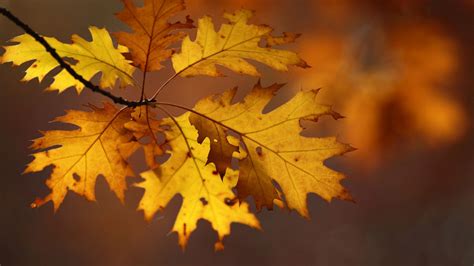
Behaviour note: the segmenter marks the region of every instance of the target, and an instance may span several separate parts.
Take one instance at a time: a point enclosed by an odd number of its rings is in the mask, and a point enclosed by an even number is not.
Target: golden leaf
[[[135,109],[131,116],[132,120],[124,124],[124,127],[133,133],[134,137],[138,140],[124,144],[119,147],[123,157],[127,158],[131,156],[134,152],[140,148],[143,148],[145,159],[147,166],[153,169],[160,165],[155,161],[157,156],[163,155],[163,151],[160,143],[157,138],[156,134],[162,131],[159,121],[154,118],[155,114],[149,106],[142,106]]]
[[[207,16],[199,19],[198,26],[197,36],[194,42],[190,40],[189,36],[184,39],[182,45],[181,52],[173,55],[172,60],[175,71],[183,76],[194,76],[198,75],[219,76],[223,75],[217,69],[217,65],[221,65],[235,72],[256,76],[261,75],[256,68],[245,59],[250,59],[264,64],[274,69],[281,71],[287,71],[289,65],[293,65],[305,68],[309,66],[295,53],[290,51],[273,49],[269,47],[260,47],[259,44],[262,39],[268,39],[267,44],[279,44],[291,43],[296,39],[298,35],[287,34],[283,37],[271,37],[272,28],[262,25],[255,25],[247,24],[248,20],[253,16],[252,12],[247,10],[239,10],[233,14],[225,13],[224,18],[229,20],[230,24],[223,24],[218,32],[215,31],[213,22],[211,18]]]
[[[134,67],[129,64],[122,54],[128,52],[127,48],[123,46],[114,47],[112,40],[107,30],[94,27],[89,28],[93,40],[89,42],[77,35],[72,36],[72,44],[66,44],[61,42],[54,38],[45,37],[46,41],[53,47],[62,58],[70,58],[76,61],[72,66],[73,69],[87,80],[91,80],[96,74],[101,73],[99,86],[103,88],[113,87],[118,79],[122,87],[134,83],[132,75],[134,71]],[[36,78],[41,82],[45,76],[59,66],[58,62],[45,50],[45,48],[32,37],[26,34],[14,37],[11,41],[19,44],[5,47],[6,50],[1,59],[1,63],[11,62],[15,65],[20,65],[30,61],[34,61],[32,65],[26,70],[26,74],[22,80],[29,81]],[[69,74],[65,69],[54,76],[54,81],[47,90],[55,90],[62,92],[70,87],[75,87],[79,94],[83,89],[84,85]]]
[[[300,121],[305,120],[316,121],[320,116],[330,115],[337,119],[339,115],[328,106],[317,104],[316,99],[317,91],[300,92],[285,104],[266,114],[262,113],[274,94],[282,85],[274,85],[264,88],[258,83],[249,94],[240,102],[235,104],[231,103],[237,89],[230,90],[220,95],[214,95],[202,100],[196,105],[195,110],[215,122],[215,127],[200,128],[199,134],[204,137],[214,135],[215,128],[224,127],[230,129],[240,135],[247,154],[241,159],[239,164],[240,174],[237,186],[239,198],[243,199],[250,195],[254,197],[258,210],[263,206],[271,209],[275,200],[280,200],[279,192],[273,184],[274,180],[281,188],[289,208],[298,211],[303,217],[309,217],[306,200],[308,193],[314,193],[329,201],[334,197],[348,200],[352,198],[339,182],[345,176],[328,168],[324,164],[325,160],[334,156],[343,154],[353,149],[349,145],[338,143],[334,137],[322,138],[305,137],[300,134],[302,130]]]
[[[34,203],[38,206],[52,200],[56,211],[59,207],[70,189],[92,201],[95,201],[95,184],[98,176],[102,174],[114,193],[123,202],[127,176],[133,176],[133,172],[128,164],[120,154],[118,150],[119,145],[130,142],[133,138],[132,134],[124,128],[124,124],[130,120],[130,109],[124,109],[120,111],[111,104],[105,104],[102,109],[89,104],[91,112],[72,110],[67,112],[64,116],[57,118],[53,121],[78,126],[77,130],[55,130],[42,132],[43,136],[35,140],[32,146],[33,150],[42,150],[32,155],[34,159],[26,168],[25,173],[38,172],[51,165],[54,166],[51,176],[47,181],[47,185],[53,191],[43,200],[38,200]]]
[[[223,181],[219,176],[213,163],[206,164],[206,162],[210,147],[209,139],[204,140],[200,145],[197,141],[198,134],[196,129],[189,123],[189,113],[186,113],[174,120],[169,118],[165,118],[162,124],[171,128],[164,132],[171,148],[171,157],[164,164],[154,171],[149,171],[142,174],[145,181],[136,185],[145,189],[145,193],[139,205],[139,209],[144,211],[146,219],[150,221],[158,210],[165,208],[172,198],[179,194],[183,197],[182,205],[174,224],[173,231],[178,233],[180,245],[184,248],[191,234],[196,228],[198,220],[204,219],[210,222],[213,228],[218,233],[219,239],[216,245],[216,249],[222,249],[222,239],[230,233],[230,224],[234,222],[242,223],[259,229],[259,222],[249,210],[247,203],[239,204],[232,190],[238,173],[232,169],[228,170]]]
[[[169,19],[177,13],[185,9],[184,1],[180,0],[145,0],[143,8],[137,8],[134,4],[132,0],[121,0],[126,8],[117,14],[118,18],[127,24],[133,29],[133,33],[121,32],[115,33],[119,43],[126,46],[130,49],[132,58],[134,63],[139,66],[141,70],[148,72],[158,70],[162,68],[161,62],[169,58],[173,52],[169,47],[174,43],[181,40],[186,35],[182,32],[176,32],[176,30],[188,28],[192,28],[193,21],[188,18],[185,23],[175,22],[177,23],[168,23]]]

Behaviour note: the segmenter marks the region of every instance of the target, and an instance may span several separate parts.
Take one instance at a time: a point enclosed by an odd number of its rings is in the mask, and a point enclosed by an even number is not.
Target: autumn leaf
[[[115,49],[111,37],[106,29],[100,29],[96,27],[89,28],[93,40],[89,42],[77,35],[72,36],[72,44],[66,44],[61,42],[54,38],[45,37],[46,41],[53,47],[62,58],[69,58],[76,62],[72,66],[75,71],[87,80],[91,80],[96,74],[101,73],[99,85],[103,88],[113,87],[118,79],[122,87],[134,83],[132,75],[134,71],[134,67],[129,64],[122,54],[128,52],[128,48],[120,45]],[[33,60],[33,64],[26,70],[26,74],[22,80],[29,81],[36,78],[41,82],[47,74],[51,72],[59,66],[59,63],[47,52],[45,48],[32,37],[26,34],[14,38],[10,41],[18,44],[4,47],[6,51],[2,56],[0,62],[3,63],[11,62],[15,65],[19,65]],[[65,69],[54,76],[54,81],[47,90],[62,92],[70,87],[75,87],[79,94],[83,89],[84,85],[69,74]]]
[[[159,166],[155,158],[164,154],[162,146],[157,137],[157,133],[163,132],[160,126],[160,121],[154,118],[156,115],[150,106],[142,106],[137,108],[132,112],[130,121],[124,124],[125,128],[132,132],[137,141],[134,141],[123,144],[119,147],[121,153],[124,158],[128,158],[136,151],[142,147],[145,157],[145,162],[150,169],[153,169]]]
[[[225,174],[227,169],[231,167],[233,153],[238,151],[238,146],[230,144],[227,138],[227,128],[215,126],[217,125],[214,122],[201,116],[195,115],[191,115],[190,118],[191,123],[194,125],[199,132],[207,132],[209,135],[204,135],[202,134],[198,136],[198,142],[201,143],[204,141],[206,137],[210,139],[210,146],[211,146],[207,161],[207,163],[214,163],[222,178]]]
[[[74,125],[80,128],[75,130],[55,130],[42,132],[43,136],[33,141],[32,149],[39,151],[33,155],[34,159],[26,168],[25,173],[38,172],[51,165],[54,166],[52,173],[46,183],[52,192],[45,199],[36,201],[34,206],[39,206],[49,201],[53,201],[55,211],[59,208],[69,190],[73,191],[91,201],[95,201],[95,184],[98,176],[103,175],[110,188],[120,200],[124,202],[124,192],[126,188],[126,177],[134,175],[129,165],[119,153],[118,146],[132,141],[134,135],[124,128],[124,124],[130,121],[130,109],[124,109],[120,111],[111,104],[106,104],[101,108],[89,105],[91,112],[72,110],[67,112],[64,116],[56,118],[54,122]]]
[[[128,25],[133,29],[133,33],[123,32],[114,33],[120,44],[127,46],[130,50],[133,61],[143,71],[149,72],[158,70],[162,68],[161,62],[171,57],[173,52],[169,47],[184,37],[185,33],[177,31],[179,30],[193,27],[193,21],[188,18],[185,23],[177,22],[173,23],[169,23],[169,19],[184,9],[184,1],[180,0],[145,0],[143,7],[137,8],[132,0],[122,0],[125,9],[118,13],[117,17]]]
[[[258,83],[247,96],[239,103],[231,104],[237,89],[229,90],[222,94],[208,97],[200,101],[195,108],[196,113],[191,115],[191,122],[195,116],[201,116],[209,118],[215,123],[214,127],[200,127],[199,133],[201,137],[214,136],[217,129],[223,127],[230,129],[241,136],[242,143],[246,148],[247,155],[240,159],[239,165],[240,173],[237,188],[239,198],[243,199],[250,195],[254,198],[258,209],[264,206],[271,209],[275,200],[281,200],[279,192],[273,183],[274,180],[281,188],[289,208],[295,210],[305,217],[309,217],[306,200],[308,193],[314,193],[329,201],[333,198],[351,200],[350,196],[339,182],[345,176],[330,169],[324,165],[324,161],[334,156],[343,154],[352,150],[350,146],[338,142],[334,137],[323,138],[301,137],[302,128],[300,124],[301,120],[317,121],[322,115],[329,115],[337,119],[339,115],[328,106],[321,105],[316,102],[317,90],[300,92],[289,101],[269,113],[263,114],[264,109],[273,97],[275,92],[282,86],[277,84],[264,88]]]
[[[194,42],[187,36],[182,42],[181,52],[172,56],[172,60],[175,71],[185,77],[200,75],[217,76],[223,75],[217,69],[217,65],[223,66],[235,72],[256,76],[260,75],[256,67],[249,63],[246,59],[257,61],[279,71],[288,71],[288,66],[293,65],[305,68],[309,66],[295,53],[290,51],[274,49],[269,46],[272,44],[284,44],[294,42],[298,35],[288,34],[282,37],[271,37],[272,28],[262,25],[257,25],[247,24],[248,20],[253,16],[252,12],[247,10],[242,9],[233,14],[225,13],[224,18],[228,20],[230,24],[223,24],[218,32],[215,31],[212,19],[208,15],[198,20],[198,26],[197,36]],[[268,47],[260,47],[259,44],[263,40],[267,40]]]
[[[146,180],[136,186],[146,189],[138,208],[144,211],[147,220],[151,220],[157,211],[165,208],[172,198],[179,194],[183,197],[182,205],[174,224],[173,231],[178,233],[180,245],[184,248],[190,236],[195,229],[199,220],[204,219],[210,222],[213,228],[218,234],[218,241],[215,247],[220,250],[223,246],[222,239],[230,233],[230,224],[235,222],[245,224],[258,229],[260,224],[253,214],[249,212],[248,203],[239,204],[232,190],[237,176],[236,172],[232,170],[227,171],[226,175],[222,181],[214,165],[206,163],[210,147],[209,139],[204,140],[200,145],[197,141],[198,131],[189,123],[189,112],[175,119],[166,118],[162,124],[169,127],[165,132],[166,138],[171,148],[169,152],[171,156],[164,164],[154,171],[148,171],[141,175]]]

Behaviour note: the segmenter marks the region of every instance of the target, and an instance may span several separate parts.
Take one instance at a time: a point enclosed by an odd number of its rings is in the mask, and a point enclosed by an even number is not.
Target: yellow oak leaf
[[[162,128],[160,126],[160,122],[154,118],[156,115],[154,111],[148,106],[142,106],[137,108],[132,112],[130,121],[124,124],[125,128],[132,132],[137,141],[129,142],[124,144],[119,147],[123,157],[126,158],[130,157],[136,150],[143,148],[145,159],[147,166],[153,169],[159,166],[156,160],[157,156],[163,155],[162,145],[157,138],[157,134],[162,132]]]
[[[68,58],[73,59],[72,67],[76,72],[87,80],[91,80],[96,74],[101,73],[99,86],[103,88],[113,87],[118,79],[122,87],[133,84],[134,80],[132,76],[134,69],[122,54],[128,52],[128,48],[120,45],[115,49],[111,37],[106,29],[100,29],[96,27],[89,28],[93,40],[89,42],[77,35],[72,36],[72,44],[63,43],[54,38],[45,37],[46,41],[52,46],[63,59]],[[22,80],[29,81],[36,78],[41,82],[48,73],[59,67],[59,63],[45,50],[45,48],[32,37],[26,34],[14,38],[10,41],[18,44],[4,47],[6,51],[2,56],[0,63],[12,62],[16,66],[33,60],[33,64],[26,70],[26,74]],[[65,69],[54,76],[54,81],[47,90],[55,90],[62,92],[71,87],[75,87],[79,94],[85,86],[69,74]]]
[[[41,151],[33,154],[34,159],[27,167],[24,173],[38,172],[51,165],[55,167],[46,183],[52,192],[43,200],[36,200],[33,207],[39,206],[51,200],[54,204],[54,209],[57,210],[70,190],[92,201],[95,201],[95,183],[99,175],[104,176],[111,189],[123,203],[127,176],[133,176],[133,172],[129,165],[120,154],[118,149],[119,145],[133,141],[133,134],[124,128],[124,124],[130,121],[130,109],[118,110],[113,104],[105,104],[103,109],[89,104],[91,112],[72,110],[68,111],[64,116],[57,118],[53,121],[77,126],[80,129],[72,130],[54,130],[42,132],[43,136],[33,141],[32,149]]]
[[[214,95],[204,99],[197,103],[195,111],[212,120],[216,126],[200,128],[199,134],[203,137],[214,135],[215,128],[224,127],[233,131],[241,136],[241,141],[246,150],[246,156],[240,159],[239,167],[240,173],[237,188],[239,198],[243,199],[250,195],[254,198],[258,209],[265,206],[271,210],[275,200],[280,200],[279,191],[275,188],[274,181],[280,186],[289,208],[295,210],[305,217],[309,217],[307,206],[307,193],[314,193],[329,201],[334,197],[342,199],[351,200],[350,196],[339,182],[345,176],[330,169],[323,164],[325,160],[334,156],[343,154],[353,150],[349,145],[339,143],[334,137],[318,138],[301,136],[302,127],[299,123],[303,120],[317,121],[320,116],[330,115],[336,118],[341,117],[328,106],[321,105],[316,102],[317,90],[300,92],[287,102],[269,113],[263,114],[264,109],[273,97],[275,92],[282,86],[277,84],[264,88],[258,83],[246,97],[239,103],[231,104],[237,89],[230,90],[220,95]]]
[[[223,66],[235,72],[255,76],[261,75],[256,68],[245,59],[257,61],[279,71],[288,71],[288,66],[293,65],[305,68],[309,66],[295,53],[290,51],[274,49],[270,47],[273,43],[279,45],[294,42],[298,35],[292,34],[286,34],[282,37],[271,37],[272,28],[264,25],[257,25],[247,24],[248,20],[253,16],[252,12],[247,10],[238,10],[233,14],[225,13],[223,17],[231,23],[223,24],[218,32],[215,31],[212,19],[208,16],[199,19],[196,39],[193,43],[188,36],[182,42],[181,52],[172,56],[172,60],[175,71],[183,76],[194,76],[198,75],[219,76],[223,75],[217,70],[217,65]],[[262,47],[258,44],[267,38],[267,47]]]
[[[117,17],[128,25],[133,29],[133,33],[123,32],[114,33],[120,44],[127,46],[130,49],[133,62],[140,67],[141,70],[146,72],[158,70],[162,68],[161,62],[171,57],[173,52],[169,47],[176,42],[181,40],[185,35],[185,33],[176,31],[180,29],[193,28],[193,21],[188,18],[185,23],[178,22],[174,23],[169,23],[169,19],[185,8],[183,0],[145,0],[143,7],[137,8],[132,0],[122,0],[125,9],[117,13]]]
[[[167,118],[163,120],[162,125],[170,127],[165,132],[166,138],[171,148],[171,157],[156,170],[143,173],[142,177],[146,180],[136,186],[146,189],[138,209],[143,210],[147,220],[151,220],[156,212],[166,207],[170,200],[179,194],[183,199],[181,208],[174,224],[173,231],[178,233],[180,246],[184,248],[191,234],[197,228],[197,223],[201,218],[209,221],[218,234],[218,241],[215,245],[216,249],[222,249],[222,239],[230,233],[230,225],[235,222],[245,224],[255,228],[260,228],[259,222],[253,214],[249,212],[249,207],[247,203],[239,204],[232,190],[238,176],[237,171],[229,169],[222,181],[213,163],[206,164],[207,157],[210,149],[209,139],[204,140],[200,145],[197,141],[198,131],[189,123],[189,112],[175,119]]]

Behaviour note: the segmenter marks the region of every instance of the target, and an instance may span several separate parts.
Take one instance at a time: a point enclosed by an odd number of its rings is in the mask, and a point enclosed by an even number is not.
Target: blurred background
[[[38,130],[56,128],[47,122],[63,114],[65,109],[78,108],[89,102],[99,104],[103,99],[86,91],[79,98],[72,89],[60,95],[42,92],[51,78],[39,85],[37,81],[20,83],[25,66],[13,69],[10,64],[0,65],[0,126],[0,167],[0,265],[474,265],[474,77],[473,72],[474,0],[396,0],[378,1],[372,0],[187,0],[188,12],[195,19],[206,14],[213,15],[220,24],[222,12],[244,7],[258,11],[253,22],[269,24],[279,33],[285,31],[303,34],[296,44],[288,47],[297,51],[313,67],[307,70],[293,69],[287,73],[277,73],[263,67],[262,84],[267,85],[276,82],[288,84],[275,99],[273,106],[283,102],[299,90],[323,88],[319,102],[331,105],[347,118],[338,121],[323,119],[316,124],[307,124],[307,133],[319,136],[337,135],[340,140],[357,147],[357,151],[329,161],[328,165],[349,176],[343,183],[355,198],[356,204],[336,200],[328,204],[316,195],[309,196],[310,221],[283,210],[263,211],[258,214],[264,230],[260,232],[235,224],[223,252],[214,253],[213,244],[216,236],[207,222],[201,222],[184,253],[179,249],[176,234],[168,234],[180,203],[179,197],[149,225],[135,209],[142,193],[138,188],[129,188],[125,206],[121,205],[100,178],[97,189],[97,202],[91,203],[75,195],[69,194],[60,210],[54,215],[51,203],[39,209],[28,208],[34,198],[49,193],[44,182],[50,172],[20,175],[29,160],[28,141],[39,136]],[[113,15],[123,7],[119,0],[83,1],[47,0],[0,0],[1,6],[5,6],[40,33],[67,41],[74,32],[89,40],[88,26],[93,25],[116,31],[127,29]],[[219,79],[202,77],[176,80],[161,96],[163,100],[191,106],[201,97],[239,85],[241,98],[257,80],[227,72],[229,77]],[[1,45],[22,32],[6,19],[0,17],[0,41]],[[150,75],[148,94],[173,73],[168,63],[166,70]],[[144,167],[136,162],[135,171],[140,172]]]

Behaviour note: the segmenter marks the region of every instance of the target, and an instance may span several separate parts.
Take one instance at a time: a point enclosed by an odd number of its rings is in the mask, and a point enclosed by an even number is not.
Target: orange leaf
[[[133,29],[133,33],[122,32],[114,33],[118,39],[119,43],[126,46],[130,49],[133,62],[140,67],[141,70],[148,72],[158,70],[162,68],[161,62],[169,58],[174,53],[169,47],[174,43],[182,39],[185,34],[176,30],[183,29],[192,28],[193,21],[188,18],[185,23],[178,22],[174,23],[168,23],[169,19],[177,13],[185,9],[183,0],[145,0],[145,5],[138,9],[134,4],[132,0],[122,0],[125,7],[121,12],[117,13],[117,17],[128,25]]]

